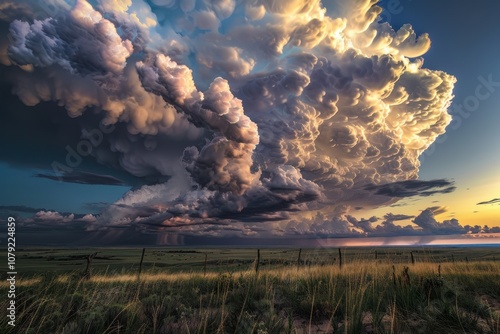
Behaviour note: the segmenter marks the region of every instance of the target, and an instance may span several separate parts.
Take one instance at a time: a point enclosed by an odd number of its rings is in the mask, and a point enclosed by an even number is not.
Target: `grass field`
[[[0,321],[0,333],[284,333],[500,333],[500,257],[497,263],[498,248],[406,248],[342,249],[340,260],[338,249],[261,249],[257,266],[257,249],[199,249],[147,248],[139,277],[139,271],[142,249],[31,249],[17,251],[16,313],[16,328],[10,328],[4,315]],[[90,267],[90,275],[81,276],[87,265],[86,257],[96,252]],[[7,294],[8,284],[2,279],[0,290],[2,296]],[[1,309],[7,309],[7,300],[2,298]]]

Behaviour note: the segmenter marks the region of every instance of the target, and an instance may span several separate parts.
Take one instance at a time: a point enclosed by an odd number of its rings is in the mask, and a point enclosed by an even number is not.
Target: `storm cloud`
[[[100,141],[89,154],[97,163],[134,177],[157,180],[134,188],[89,223],[93,229],[141,224],[145,226],[214,225],[211,234],[222,226],[238,226],[249,235],[251,230],[246,224],[261,221],[289,223],[282,231],[349,234],[376,233],[377,229],[398,230],[393,223],[399,217],[387,217],[381,227],[375,226],[376,217],[358,221],[341,214],[335,220],[324,220],[321,215],[334,213],[346,206],[373,207],[395,202],[399,198],[447,193],[454,190],[453,183],[446,180],[418,181],[419,157],[445,130],[452,118],[447,111],[453,97],[454,77],[441,71],[425,69],[422,58],[431,44],[428,34],[418,36],[409,24],[395,30],[380,18],[381,9],[371,0],[299,1],[122,1],[100,0],[96,4],[79,0],[70,5],[57,0],[50,11],[34,1],[6,2],[0,20],[9,38],[0,40],[0,59],[5,76],[3,80],[27,107],[48,103],[64,108],[70,117],[80,123],[81,140]],[[78,166],[67,166],[55,174],[43,172],[38,177],[91,184],[124,184],[121,177],[78,171]],[[420,228],[439,230],[460,230],[454,221],[447,222],[443,228],[438,228],[430,213],[414,218]],[[296,212],[318,211],[316,218],[299,223],[292,217]],[[103,124],[114,129],[108,133],[98,132]],[[56,221],[71,220],[69,216],[53,216]],[[50,213],[32,219],[42,221]]]

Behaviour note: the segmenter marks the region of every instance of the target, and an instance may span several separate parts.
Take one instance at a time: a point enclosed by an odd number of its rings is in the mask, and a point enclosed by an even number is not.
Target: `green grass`
[[[16,264],[18,271],[26,275],[43,272],[56,272],[60,273],[84,269],[86,262],[85,257],[90,254],[98,252],[97,256],[92,263],[93,270],[117,273],[134,272],[138,270],[142,249],[118,248],[84,249],[54,249],[44,248],[17,250],[16,255]],[[143,265],[144,269],[162,272],[203,271],[205,254],[208,256],[207,266],[211,271],[224,272],[239,271],[247,268],[256,260],[256,249],[250,249],[152,248],[147,248]],[[416,262],[431,262],[435,263],[448,262],[465,262],[466,258],[472,261],[493,261],[500,258],[497,248],[467,248],[453,247],[431,248],[427,247],[413,248],[397,248],[349,248],[343,250],[343,263],[350,263],[361,260],[371,262],[377,257],[377,262],[394,264],[405,263],[411,263],[410,252],[413,252]],[[287,267],[297,265],[298,249],[261,249],[261,269],[280,266]],[[338,249],[321,249],[303,249],[301,259],[304,265],[313,264],[325,265],[338,264]],[[0,252],[1,256],[6,256],[6,252]]]
[[[413,265],[409,261],[408,250],[378,249],[378,260],[369,259],[372,250],[350,249],[344,252],[344,264],[341,269],[333,260],[336,250],[302,250],[304,265],[297,266],[297,250],[262,250],[259,273],[254,270],[255,250],[195,250],[201,253],[165,253],[172,250],[146,250],[150,257],[138,281],[137,272],[141,250],[102,250],[103,257],[117,255],[113,260],[96,259],[90,280],[80,279],[78,273],[86,267],[84,259],[72,272],[56,266],[72,256],[93,253],[87,250],[72,250],[54,251],[51,270],[45,271],[43,260],[30,258],[17,283],[17,316],[15,329],[8,327],[6,316],[0,319],[1,333],[298,333],[316,333],[318,329],[333,333],[500,333],[500,263],[488,258],[490,250],[470,250],[468,262],[462,261],[454,254],[455,262],[440,262],[442,276],[438,276],[438,263],[432,261],[445,255],[446,249],[433,249],[420,253],[414,252],[417,262]],[[211,252],[208,257],[207,274],[203,274],[204,252]],[[6,295],[7,284],[1,283],[0,290],[1,295]],[[1,299],[0,307],[5,310],[8,301]],[[156,265],[163,258],[164,267]]]

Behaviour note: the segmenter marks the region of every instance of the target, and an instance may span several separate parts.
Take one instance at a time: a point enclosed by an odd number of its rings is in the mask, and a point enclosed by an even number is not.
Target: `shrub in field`
[[[66,324],[65,324],[61,332],[61,334],[72,334],[79,333],[79,326],[77,322],[70,322]]]
[[[421,284],[429,299],[433,299],[437,298],[441,296],[443,285],[444,287],[444,279],[441,277],[426,277],[422,279],[422,283]]]
[[[76,333],[97,333],[103,330],[106,326],[104,312],[105,314],[105,308],[101,306],[102,307],[97,307],[87,312],[83,312],[79,315],[78,320],[79,331]]]
[[[82,294],[78,293],[74,293],[74,294],[63,296],[61,303],[61,308],[65,314],[65,318],[69,320],[75,316],[83,306],[84,304],[85,298]]]
[[[142,317],[144,321],[152,332],[153,333],[157,333],[160,328],[164,325],[166,320],[172,320],[175,318],[173,316],[176,309],[177,303],[171,296],[167,296],[163,297],[156,294],[153,294],[141,300],[141,305]]]
[[[105,312],[104,319],[106,325],[109,330],[115,330],[119,332],[124,329],[129,329],[139,327],[138,325],[140,321],[134,311],[125,305],[119,304],[112,304],[107,307]]]

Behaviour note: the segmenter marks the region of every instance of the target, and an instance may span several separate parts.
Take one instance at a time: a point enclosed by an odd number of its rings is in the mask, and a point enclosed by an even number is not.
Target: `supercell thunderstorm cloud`
[[[104,124],[115,129],[100,135],[103,142],[87,158],[120,172],[149,181],[134,187],[115,203],[104,208],[88,225],[88,229],[104,229],[110,226],[135,226],[141,229],[177,228],[181,231],[216,235],[223,230],[237,229],[246,236],[257,232],[259,224],[281,226],[278,233],[296,228],[302,216],[301,228],[323,234],[348,233],[352,228],[369,233],[375,220],[358,221],[346,214],[351,207],[373,208],[392,203],[403,197],[391,193],[405,187],[411,196],[450,191],[452,185],[441,179],[427,184],[415,184],[420,166],[419,157],[444,131],[452,119],[447,110],[453,97],[454,77],[444,72],[426,69],[422,57],[432,45],[429,36],[416,34],[409,24],[396,29],[381,19],[381,9],[374,0],[210,0],[126,0],[72,1],[54,0],[42,6],[38,1],[3,1],[0,27],[7,38],[0,40],[0,59],[4,82],[25,106],[50,103],[66,110],[56,116],[77,122],[82,138]],[[75,166],[59,166],[52,178],[78,174]],[[417,219],[420,226],[433,217],[430,211]],[[390,216],[380,228],[397,229]]]

